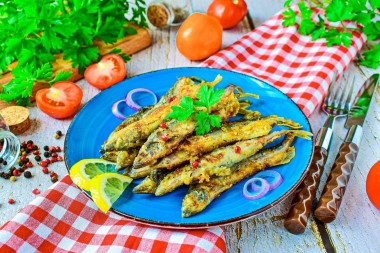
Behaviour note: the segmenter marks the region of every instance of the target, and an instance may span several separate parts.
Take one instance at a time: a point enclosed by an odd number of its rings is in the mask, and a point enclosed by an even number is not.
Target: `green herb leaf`
[[[361,59],[360,63],[365,66],[375,69],[379,66],[380,58],[380,44],[378,44],[373,46],[373,49],[371,49],[363,53],[363,59]]]
[[[347,5],[345,0],[334,0],[327,6],[326,11],[326,16],[328,21],[333,22],[337,22],[345,20],[351,20],[355,15],[351,13],[352,9],[352,5]]]
[[[54,84],[56,82],[61,81],[65,81],[69,79],[71,77],[72,73],[73,72],[67,71],[60,71],[50,82],[49,80],[50,85]]]
[[[296,23],[296,19],[297,15],[294,11],[293,9],[289,8],[283,12],[282,15],[284,16],[283,19],[282,25],[285,26],[291,26],[295,24]]]
[[[210,106],[211,106],[218,102],[220,99],[224,91],[224,89],[216,89],[216,91],[213,90],[213,88],[210,88],[206,85],[202,85],[200,89],[200,91],[196,96],[201,100],[199,101],[198,101],[194,104],[198,107],[203,106],[207,108],[207,111],[209,111]]]
[[[286,0],[284,4],[284,7],[289,7],[292,1],[293,0]]]
[[[193,100],[189,97],[183,96],[180,102],[179,106],[173,106],[170,108],[174,111],[172,112],[170,112],[166,118],[171,118],[176,119],[179,121],[183,121],[190,117],[194,112],[196,112],[193,108]]]

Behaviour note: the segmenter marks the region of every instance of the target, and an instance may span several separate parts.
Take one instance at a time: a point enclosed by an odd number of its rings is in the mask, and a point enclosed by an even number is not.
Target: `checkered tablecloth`
[[[284,27],[281,25],[282,21],[282,16],[280,12],[251,32],[247,34],[230,46],[207,59],[200,66],[205,67],[218,68],[236,71],[256,77],[273,85],[292,98],[308,117],[320,103],[325,96],[335,72],[338,72],[338,77],[346,69],[363,46],[365,41],[365,35],[358,32],[353,32],[352,44],[348,49],[344,46],[339,46],[327,47],[323,38],[316,41],[312,41],[310,36],[302,36],[297,31],[297,26]],[[297,6],[293,4],[292,8],[297,12],[299,11]]]
[[[93,252],[97,251],[124,252],[226,252],[223,229],[219,227],[203,230],[180,230],[160,229],[138,224],[111,213],[104,214],[73,184],[70,178],[66,176],[34,200],[9,221],[0,228],[0,252],[64,252],[68,251],[77,252]],[[364,37],[358,33],[354,33],[353,44],[348,48],[341,46],[327,48],[322,40],[312,42],[310,36],[302,36],[298,34],[295,27],[281,27],[282,14],[277,14],[259,27],[241,38],[237,42],[203,62],[200,66],[227,69],[251,75],[268,82],[279,88],[296,102],[308,117],[321,101],[327,90],[335,71],[341,72],[347,68],[364,43]]]

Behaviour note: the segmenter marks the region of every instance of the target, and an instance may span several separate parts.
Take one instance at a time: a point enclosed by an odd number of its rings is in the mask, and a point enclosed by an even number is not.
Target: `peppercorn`
[[[44,151],[44,155],[46,158],[50,157],[50,154],[47,150],[45,153]]]
[[[49,151],[49,148],[46,144],[43,149],[46,151]]]
[[[235,146],[235,153],[240,153],[241,151],[241,147],[239,146]]]
[[[26,153],[25,151],[21,153],[24,157],[25,156],[27,155],[27,151]]]
[[[199,162],[198,161],[194,161],[192,164],[192,165],[193,168],[197,168],[199,166]]]
[[[21,173],[18,169],[14,169],[12,172],[13,176],[20,176],[21,174]]]
[[[3,158],[1,156],[0,158],[0,163],[2,163],[3,162]]]
[[[168,97],[167,101],[170,103],[171,102],[174,100],[173,97]]]
[[[165,134],[161,136],[161,138],[163,141],[167,141],[168,139],[168,134]]]
[[[48,149],[50,150],[48,151],[55,152],[55,147],[53,146],[52,146]]]
[[[24,164],[28,163],[30,161],[29,158],[25,158],[23,161]]]
[[[2,177],[5,179],[9,179],[10,178],[10,174],[8,173],[4,173],[4,175]]]
[[[59,160],[55,157],[53,157],[50,159],[52,163],[57,162]]]
[[[61,152],[61,149],[58,145],[56,148],[56,152]]]
[[[49,172],[48,168],[46,167],[45,166],[42,170],[42,171],[44,174],[48,174]]]
[[[52,163],[51,162],[51,160],[47,159],[44,161],[48,164]]]
[[[27,162],[26,165],[28,167],[33,167],[33,164],[31,162]]]
[[[17,164],[20,166],[24,165],[25,164],[21,161]]]
[[[34,145],[33,148],[34,150],[38,150],[40,148],[36,145]]]
[[[57,159],[59,161],[63,161],[63,158],[60,156],[58,156]]]
[[[8,202],[9,204],[13,204],[15,201],[13,199],[9,199]]]
[[[54,177],[54,176],[58,177],[58,175],[53,171],[50,172],[50,177]]]
[[[32,140],[28,140],[27,143],[28,144],[33,144],[33,141]]]
[[[27,144],[25,143],[23,144],[22,145],[23,150],[24,148],[24,152],[27,148]]]
[[[19,170],[21,173],[25,171],[27,168],[26,167],[25,165],[22,166],[25,166],[25,167],[20,167]]]
[[[35,157],[36,162],[37,161],[41,161],[41,156],[37,155]]]
[[[53,134],[55,135],[53,136],[55,139],[59,139],[61,137],[57,134]]]
[[[20,158],[21,162],[22,161],[27,157],[24,155],[22,155]]]
[[[38,150],[34,150],[33,153],[35,155],[39,155],[39,151]]]
[[[11,176],[10,179],[12,182],[16,181],[16,180],[15,176]]]
[[[27,144],[27,149],[28,151],[33,150],[34,146],[33,144]]]
[[[30,171],[26,171],[24,174],[24,177],[27,178],[31,178],[32,176],[31,172]]]
[[[39,188],[38,190],[37,188],[33,190],[32,193],[36,195],[40,193]]]
[[[168,126],[163,122],[161,122],[159,126],[161,128],[165,128]]]
[[[7,165],[7,161],[4,160],[2,163],[3,165]]]
[[[46,167],[48,163],[46,161],[42,161],[39,163],[41,165],[39,166]]]
[[[58,177],[54,176],[52,178],[51,176],[51,181],[54,183],[58,181]]]
[[[55,134],[59,134],[57,135],[62,136],[62,132],[59,130],[55,132],[57,133]]]
[[[54,153],[51,154],[52,157],[58,157],[58,154],[54,152]]]

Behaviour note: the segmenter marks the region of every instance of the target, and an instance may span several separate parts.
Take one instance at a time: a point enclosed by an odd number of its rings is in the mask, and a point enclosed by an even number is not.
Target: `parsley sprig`
[[[218,115],[212,115],[210,111],[210,107],[215,104],[220,100],[223,93],[225,89],[218,89],[214,90],[206,85],[201,85],[200,92],[196,95],[199,100],[193,101],[191,97],[183,96],[180,102],[179,106],[173,106],[170,108],[174,111],[168,114],[167,118],[177,119],[179,121],[183,121],[189,118],[193,115],[196,121],[196,134],[199,135],[205,134],[206,132],[210,132],[211,127],[221,127],[221,117]],[[198,110],[199,106],[200,107],[206,108],[206,112],[202,110]]]
[[[293,0],[288,0],[284,3],[284,7],[288,7],[283,13],[283,26],[292,26],[299,20],[298,32],[303,35],[311,35],[313,41],[322,38],[326,39],[327,46],[342,45],[349,47],[352,43],[352,31],[361,31],[367,36],[368,40],[367,44],[370,49],[364,52],[361,57],[359,54],[360,64],[374,69],[378,67],[380,63],[380,42],[374,42],[380,35],[380,21],[378,18],[380,15],[376,10],[380,8],[380,1],[378,0],[310,0],[311,6],[306,5],[304,1],[299,1],[298,6],[301,12],[297,13],[289,7]],[[318,8],[324,10],[324,17],[317,15],[318,21],[313,20],[312,16],[314,12],[313,8]],[[357,23],[359,27],[346,26],[343,22],[348,20]],[[327,24],[326,20],[334,24]]]
[[[54,54],[63,54],[63,59],[70,61],[73,68],[78,67],[81,74],[88,65],[96,61],[101,57],[98,47],[94,44],[94,40],[100,40],[107,44],[112,44],[127,34],[135,34],[136,30],[128,25],[133,22],[147,28],[147,23],[144,15],[145,11],[145,2],[141,0],[69,0],[65,1],[59,0],[0,0],[0,74],[11,71],[13,78],[10,82],[4,85],[0,98],[8,102],[15,99],[18,104],[29,104],[29,98],[34,81],[49,83],[60,80],[67,80],[70,76],[69,72],[60,73],[53,79],[52,62],[56,61]],[[130,59],[127,55],[121,53],[121,49],[116,49],[111,52],[121,54],[125,61]],[[18,60],[16,67],[10,64]],[[130,15],[129,19],[124,18],[126,13]]]

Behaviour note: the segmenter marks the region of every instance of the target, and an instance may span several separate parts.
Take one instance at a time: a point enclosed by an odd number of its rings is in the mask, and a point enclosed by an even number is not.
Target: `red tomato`
[[[238,24],[247,14],[247,6],[244,0],[214,0],[209,6],[207,10],[207,14],[214,17],[218,19],[224,29],[232,28]]]
[[[367,178],[366,184],[366,188],[367,194],[370,200],[375,207],[380,210],[380,161],[376,162],[378,163],[375,163],[369,172]]]
[[[82,90],[79,86],[72,82],[66,81],[60,81],[53,84],[51,88],[39,90],[36,95],[36,100],[38,108],[45,113],[54,118],[65,118],[71,116],[76,113],[78,109],[83,96]]]
[[[100,62],[91,65],[85,70],[84,75],[85,78],[89,84],[97,88],[102,90],[107,88],[121,81],[125,78],[126,74],[126,67],[123,58],[116,54],[108,54],[102,58]]]
[[[192,13],[183,23],[179,29],[176,38],[176,45],[178,50],[187,58],[191,60],[201,60],[206,58],[210,56],[216,52],[221,48],[222,42],[222,35],[223,31],[222,27],[216,18],[200,13]]]

